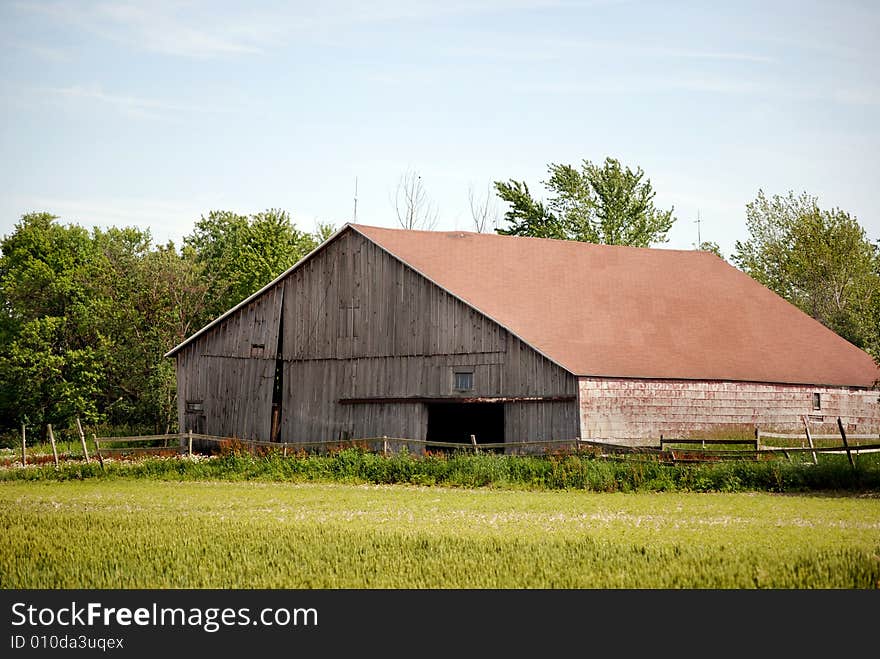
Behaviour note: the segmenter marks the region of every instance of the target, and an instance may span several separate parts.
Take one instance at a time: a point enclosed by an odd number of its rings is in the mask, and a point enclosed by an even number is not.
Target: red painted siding
[[[815,433],[837,433],[837,416],[842,419],[848,431],[855,433],[880,433],[880,390],[733,382],[656,380],[600,378],[579,378],[579,409],[582,439],[601,439],[628,444],[656,444],[662,433],[665,437],[710,436],[723,431],[745,433],[753,431],[756,425],[765,431],[803,432],[802,414],[811,416],[811,431]],[[813,410],[813,393],[821,394],[821,410]]]

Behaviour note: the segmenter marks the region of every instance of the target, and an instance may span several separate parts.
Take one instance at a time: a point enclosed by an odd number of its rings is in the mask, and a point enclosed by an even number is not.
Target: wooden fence
[[[96,458],[103,467],[104,458],[170,453],[193,456],[195,441],[197,450],[208,443],[218,447],[232,445],[256,453],[260,450],[280,452],[283,456],[304,452],[325,452],[351,447],[357,447],[388,456],[404,450],[421,452],[433,449],[471,450],[475,452],[502,452],[508,454],[529,454],[562,451],[587,452],[596,456],[614,458],[638,456],[671,463],[753,459],[783,455],[790,460],[792,455],[810,452],[814,463],[818,464],[818,454],[846,454],[852,467],[856,467],[853,455],[880,451],[880,434],[846,434],[842,420],[838,418],[839,435],[811,435],[808,422],[804,419],[805,435],[768,432],[755,428],[755,439],[679,438],[660,437],[659,446],[628,446],[596,438],[588,440],[577,438],[518,442],[478,443],[472,434],[470,443],[433,441],[390,437],[349,438],[332,441],[298,442],[274,442],[218,436],[190,432],[153,435],[92,437]],[[766,443],[767,439],[806,440],[810,446],[795,447],[771,446]],[[84,460],[91,462],[82,425],[77,418],[77,427]],[[51,443],[55,466],[59,466],[59,457],[52,427],[48,426],[47,433]],[[22,425],[21,446],[21,464],[27,466],[26,428]],[[842,442],[835,446],[816,446],[814,440],[838,440]],[[715,448],[742,445],[747,449]],[[861,441],[876,442],[851,444],[851,440]]]

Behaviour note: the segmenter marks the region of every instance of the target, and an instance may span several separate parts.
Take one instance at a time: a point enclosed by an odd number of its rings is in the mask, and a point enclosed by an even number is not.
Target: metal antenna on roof
[[[354,220],[352,221],[356,223],[357,219],[357,176],[355,179],[354,205],[353,219]]]
[[[697,218],[696,222],[698,231],[698,236],[697,249],[700,249],[702,244],[701,237],[701,221],[700,212],[698,209]]]

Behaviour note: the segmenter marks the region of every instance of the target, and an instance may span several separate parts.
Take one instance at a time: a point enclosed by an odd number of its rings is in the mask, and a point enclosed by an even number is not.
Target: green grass
[[[666,493],[638,494],[395,486],[245,482],[176,482],[129,479],[0,483],[0,583],[3,588],[748,588],[815,588],[876,589],[880,583],[880,497],[798,496],[760,493],[718,494]]]
[[[539,489],[547,490],[572,489],[602,492],[651,492],[655,491],[738,492],[752,491],[793,492],[823,491],[880,492],[880,454],[866,454],[858,457],[854,471],[844,455],[822,455],[817,466],[802,454],[792,463],[783,458],[758,461],[730,461],[672,466],[649,460],[612,460],[574,454],[550,456],[519,456],[488,454],[463,454],[420,457],[406,454],[399,454],[387,457],[355,449],[347,449],[331,455],[304,455],[285,457],[278,454],[255,456],[244,453],[234,453],[210,459],[155,458],[132,461],[106,461],[103,469],[97,462],[67,461],[57,471],[51,463],[35,466],[0,469],[0,480],[66,480],[136,478],[167,480],[204,480],[400,484]]]

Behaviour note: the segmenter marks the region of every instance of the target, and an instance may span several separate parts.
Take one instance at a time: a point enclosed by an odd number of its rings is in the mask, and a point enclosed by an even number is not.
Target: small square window
[[[253,358],[258,358],[263,357],[264,353],[264,348],[265,348],[264,344],[252,344],[251,347],[250,356]]]
[[[812,393],[812,410],[821,410],[821,393]]]
[[[454,389],[460,391],[466,391],[473,390],[473,372],[462,372],[456,371],[454,374]]]
[[[204,410],[203,401],[197,400],[187,400],[186,403],[186,413],[202,413]]]

